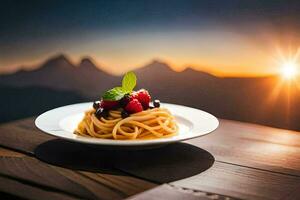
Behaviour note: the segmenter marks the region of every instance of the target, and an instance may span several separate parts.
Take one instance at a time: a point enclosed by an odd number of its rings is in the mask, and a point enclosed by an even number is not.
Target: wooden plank
[[[87,190],[99,199],[121,199],[138,193],[157,186],[155,184],[135,178],[126,176],[105,174],[80,171],[74,171],[50,165],[40,162],[29,156],[6,149],[0,147],[0,174],[5,175],[9,177],[18,179],[44,187],[44,186],[51,187],[72,193],[69,189],[52,183],[45,179],[50,178],[55,182],[66,184],[66,181],[61,182],[61,178],[65,178],[77,184],[81,187]],[[42,172],[42,175],[38,174]],[[36,177],[37,174],[40,177]],[[32,173],[33,171],[37,173]]]
[[[60,200],[77,200],[81,199],[74,196],[71,196],[63,193],[51,191],[46,190],[41,188],[26,184],[17,180],[12,179],[0,176],[0,189],[1,191],[11,195],[14,196],[20,197],[22,199],[26,199],[39,200],[43,199]]]
[[[147,199],[148,200],[165,199],[180,200],[184,199],[189,200],[209,200],[209,198],[204,196],[197,196],[191,193],[189,194],[190,193],[181,192],[168,185],[164,184],[155,188],[142,193],[128,198],[128,200],[143,200]]]
[[[300,186],[297,188],[287,196],[282,199],[283,200],[299,200],[300,198],[300,188],[299,190]]]
[[[127,197],[153,187],[157,185],[156,184],[129,177],[120,178],[116,175],[108,178],[107,175],[99,174],[98,175],[88,172],[84,172],[81,174],[75,171],[64,169],[59,167],[51,166],[58,174],[79,185],[84,189],[85,189],[97,198],[102,199],[118,199]],[[35,148],[40,144],[53,139],[55,139],[42,133],[35,128],[33,123],[33,119],[28,119],[24,120],[21,120],[0,126],[0,135],[1,133],[0,145],[28,153],[34,153]],[[46,179],[44,180],[35,179],[38,177],[33,177],[29,175],[31,173],[29,169],[23,169],[26,171],[18,171],[17,172],[9,175],[20,177],[26,180],[34,181],[35,183],[42,184],[46,181],[47,177],[41,177]],[[8,150],[3,150],[3,154],[13,156],[15,157],[15,154]],[[62,186],[54,185],[50,185],[51,187],[58,188],[72,192]],[[47,174],[50,169],[47,168]],[[23,162],[18,165],[24,164]],[[39,164],[43,164],[40,161]],[[1,149],[0,154],[1,156]]]
[[[178,180],[192,176],[200,173],[206,170],[211,167],[214,162],[213,156],[208,152],[204,150],[188,144],[182,143],[175,143],[167,146],[155,149],[135,151],[124,151],[119,153],[116,157],[115,167],[120,170],[132,175],[148,180],[153,181],[157,183],[166,183]]]
[[[159,183],[164,183],[177,180],[195,175],[209,168],[215,160],[209,152],[189,144],[181,143],[172,144],[161,148],[135,151],[113,151],[105,150],[64,140],[56,139],[44,143],[38,146],[35,150],[36,157],[45,162],[55,165],[76,170],[81,170],[104,173],[102,172],[114,173],[120,170],[132,175],[145,179]]]
[[[215,162],[212,168],[202,173],[192,177],[178,181],[170,183],[170,184],[175,186],[209,192],[242,199],[249,199],[276,200],[281,199],[287,196],[295,190],[300,188],[300,178],[295,176],[281,174],[239,166],[219,162]]]
[[[60,175],[74,182],[79,185],[90,193],[94,196],[92,199],[122,199],[129,196],[124,193],[121,193],[118,188],[113,188],[99,182],[94,181],[83,176],[79,173],[76,171],[68,170],[63,168],[57,167],[52,166]]]
[[[156,186],[158,185],[150,182],[135,178],[135,177],[117,175],[109,174],[102,174],[98,173],[84,172],[82,170],[81,174],[82,174],[101,184],[103,184],[112,188],[119,191],[125,195],[126,197],[134,195],[138,193],[143,192]]]
[[[17,150],[22,152],[27,153],[33,154],[33,152],[36,147],[36,146],[49,140],[54,139],[54,137],[45,134],[41,132],[35,127],[34,122],[34,118],[27,118],[29,119],[20,120],[4,124],[0,126],[0,146],[6,147],[8,148]]]
[[[272,128],[245,123],[235,122],[227,120],[220,120],[221,122],[219,129],[213,133],[203,137],[188,141],[190,143],[205,149],[212,153],[217,160],[246,166],[296,175],[300,175],[300,136],[299,132],[285,130]],[[28,152],[32,152],[37,145],[53,138],[38,131],[34,126],[32,117],[31,119],[22,120],[0,126],[0,135],[1,133],[0,145],[6,146]]]
[[[78,183],[74,182],[58,173],[47,165],[42,163],[39,161],[29,157],[23,157],[19,158],[15,157],[2,157],[0,160],[0,175],[25,182],[25,183],[51,191],[64,193],[66,194],[75,196],[79,198],[93,199],[95,198],[94,194],[90,192],[83,187]]]
[[[111,175],[80,171],[74,171],[46,164],[27,156],[22,158],[14,157],[4,157],[0,158],[0,176],[8,177],[13,179],[20,180],[30,185],[44,189],[44,190],[63,193],[67,195],[71,195],[79,198],[90,199],[122,199],[134,194],[141,192],[156,186],[155,184],[135,178],[115,175]]]
[[[162,199],[183,200],[181,199],[190,200],[213,200],[211,199],[218,200],[234,200],[234,198],[229,197],[216,194],[208,193],[200,191],[187,189],[178,187],[176,187],[166,184],[164,184],[134,196],[128,198],[128,200],[146,200],[144,199],[151,200]]]
[[[157,186],[157,185],[137,178],[118,175],[114,175],[106,174],[96,173],[81,171],[73,171],[59,167],[51,166],[56,170],[63,176],[79,184],[84,187],[91,192],[100,199],[122,199],[135,194],[139,193]]]
[[[0,158],[3,157],[24,157],[25,155],[21,153],[7,149],[0,147]]]
[[[213,155],[217,161],[209,170],[195,176],[171,183],[178,187],[180,187],[215,193],[237,198],[250,199],[280,199],[292,194],[298,195],[296,189],[300,187],[299,177],[300,163],[300,135],[298,132],[288,131],[261,126],[224,120],[221,120],[221,126],[217,131],[207,136],[189,141],[187,142],[205,149]],[[46,173],[40,177],[34,172],[34,168],[28,169],[31,164],[27,165],[23,163],[12,168],[15,172],[7,170],[14,164],[6,162],[5,167],[4,175],[14,176],[22,180],[33,179],[28,174],[33,173],[34,177],[33,183],[45,187],[66,189],[69,194],[73,194],[71,189],[76,188],[78,184],[81,189],[74,194],[78,196],[87,195],[86,198],[95,198],[95,199],[108,197],[117,198],[123,198],[134,193],[139,191],[131,188],[121,181],[116,183],[116,179],[112,176],[106,177],[95,175],[90,172],[76,172],[66,169],[62,169],[47,165],[50,168],[54,168],[50,175]],[[11,128],[15,123],[8,124],[0,126],[0,145],[12,148],[20,149],[25,152],[32,152],[37,145],[53,138],[41,133],[34,128],[33,121],[29,119],[30,120],[18,121],[15,128]],[[45,180],[52,176],[63,176],[64,180],[59,181],[69,186],[68,180],[76,185],[66,188],[58,183],[51,182],[44,186]],[[137,176],[139,175],[131,163],[125,166],[125,171],[129,169],[131,173]],[[155,154],[158,158],[157,162],[165,163],[165,160],[160,159],[164,154]],[[44,167],[38,167],[38,174],[44,170],[49,171]],[[118,163],[118,166],[121,170],[123,166]],[[21,171],[25,165],[26,172]],[[2,171],[2,167],[0,162],[0,171]],[[181,171],[186,168],[181,166]],[[3,151],[3,155],[9,152]],[[142,170],[140,172],[144,173],[146,171]],[[113,178],[113,182],[108,180]],[[21,158],[12,158],[16,160]],[[172,173],[176,172],[176,168]],[[56,192],[61,190],[53,190]]]
[[[24,200],[24,198],[19,197],[15,195],[4,192],[1,192],[0,190],[0,198],[6,200]]]
[[[220,120],[220,127],[214,132],[204,137],[189,140],[188,143],[195,145],[208,151],[214,156],[217,161],[219,161],[241,165],[261,169],[294,175],[300,176],[300,132],[284,130],[246,123],[238,122],[227,120]]]
[[[295,175],[300,175],[300,133],[298,132],[279,129],[227,120],[220,120],[221,123],[219,129],[213,133],[206,136],[188,141],[189,143],[205,149],[211,153],[212,153],[216,160],[245,166]],[[25,119],[6,124],[0,126],[0,145],[16,149],[27,152],[32,153],[37,145],[54,138],[42,133],[34,127],[33,118]]]

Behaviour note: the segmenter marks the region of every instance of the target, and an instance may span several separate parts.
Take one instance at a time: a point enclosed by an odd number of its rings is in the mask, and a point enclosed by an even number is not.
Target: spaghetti
[[[146,139],[163,138],[173,136],[177,134],[178,128],[174,117],[167,109],[163,108],[154,108],[132,114],[128,117],[123,119],[121,115],[121,109],[115,110],[109,110],[108,117],[104,118],[105,117],[97,118],[95,115],[96,110],[92,109],[86,112],[84,118],[79,124],[75,132],[77,134],[83,136],[87,136],[106,139],[128,140],[139,139]]]

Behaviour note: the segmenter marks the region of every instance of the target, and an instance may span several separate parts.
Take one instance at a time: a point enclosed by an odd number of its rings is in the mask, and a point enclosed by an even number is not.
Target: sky
[[[155,0],[75,1],[21,1],[5,0],[0,3],[0,73],[10,73],[20,69],[38,65],[51,56],[62,53],[66,54],[74,63],[78,63],[82,57],[92,57],[96,64],[106,71],[117,74],[145,65],[155,59],[168,63],[175,70],[180,71],[188,67],[222,76],[260,76],[277,73],[280,69],[282,62],[296,55],[300,41],[300,2],[294,1],[228,0],[224,1],[208,0],[180,0]]]

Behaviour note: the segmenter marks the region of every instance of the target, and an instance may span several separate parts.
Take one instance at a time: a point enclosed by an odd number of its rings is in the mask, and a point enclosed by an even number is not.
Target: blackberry
[[[98,108],[95,113],[95,115],[98,119],[102,118],[100,117],[107,118],[109,115],[108,111],[102,108]]]
[[[93,103],[93,107],[96,111],[100,106],[101,102],[99,101],[96,101]]]
[[[158,99],[154,100],[153,105],[155,106],[153,107],[159,108],[160,106],[160,100],[156,100]]]
[[[119,100],[119,104],[122,108],[126,107],[127,103],[128,104],[130,100],[130,94],[125,94],[123,98]]]
[[[129,117],[129,113],[127,111],[123,110],[121,113],[121,115],[123,119]]]

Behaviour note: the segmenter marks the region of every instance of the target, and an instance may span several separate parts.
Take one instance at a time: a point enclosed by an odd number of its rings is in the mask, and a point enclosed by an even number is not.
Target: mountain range
[[[78,65],[72,64],[66,56],[62,55],[57,55],[59,56],[52,57],[35,70],[29,71],[21,70],[13,74],[4,75],[0,76],[0,85],[6,85],[18,87],[33,86],[40,86],[55,89],[76,91],[85,96],[90,97],[94,97],[101,94],[101,93],[109,88],[114,87],[121,82],[120,77],[106,73],[105,71],[101,70],[101,66],[96,66],[93,62],[91,58],[83,58]],[[182,85],[176,83],[184,81],[188,78],[197,81],[202,81],[215,78],[215,77],[206,73],[192,70],[190,68],[180,73],[174,71],[165,63],[154,60],[152,62],[134,71],[138,77],[138,86],[150,88],[150,86],[154,90],[163,90],[165,89],[164,85],[166,84],[167,88],[175,86],[182,87]],[[162,87],[157,85],[162,84]]]
[[[300,106],[300,96],[298,92],[294,92],[292,97],[288,98],[287,86],[283,85],[282,89],[275,98],[271,98],[277,85],[280,81],[280,78],[276,76],[263,77],[257,78],[220,78],[204,72],[198,71],[188,68],[181,72],[176,72],[172,70],[168,64],[155,60],[148,64],[135,70],[138,78],[138,83],[137,88],[146,88],[151,93],[152,97],[167,102],[181,104],[202,109],[222,118],[251,122],[283,128],[300,130],[300,115],[297,108]],[[29,91],[26,93],[21,93],[29,98],[39,98],[40,91],[30,92],[35,87],[46,89],[50,101],[44,103],[51,104],[53,108],[59,104],[52,104],[51,99],[57,92],[61,95],[64,91],[67,96],[75,96],[69,102],[93,100],[99,99],[102,93],[106,90],[121,84],[121,77],[113,75],[101,70],[101,66],[96,66],[93,62],[91,58],[83,58],[78,65],[72,64],[66,56],[62,55],[58,55],[49,59],[40,66],[36,70],[28,71],[21,70],[13,74],[3,75],[0,76],[0,92],[8,88],[20,91]],[[16,92],[13,96],[9,96],[10,99],[18,99],[20,104],[21,96]],[[5,105],[5,95],[0,102]],[[291,89],[296,91],[296,87]],[[19,118],[14,116],[12,119]],[[35,112],[31,115],[39,113]]]

